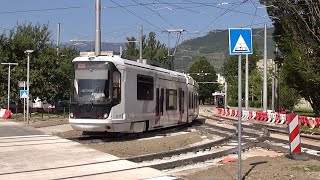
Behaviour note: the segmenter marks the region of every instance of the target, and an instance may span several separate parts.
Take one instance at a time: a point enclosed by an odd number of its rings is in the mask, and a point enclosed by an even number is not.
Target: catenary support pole
[[[101,0],[96,0],[95,10],[96,14],[95,19],[95,26],[96,30],[95,37],[95,52],[96,56],[100,55],[101,53],[101,28],[100,30],[101,24]]]
[[[56,39],[57,37],[56,42],[56,46],[57,56],[59,56],[59,52],[60,38],[60,23],[58,23],[57,26],[57,35]]]
[[[263,68],[263,111],[266,112],[267,110],[267,26],[265,23],[264,27],[265,31],[264,29],[264,51]]]
[[[29,89],[30,85],[29,81],[30,67],[30,53],[34,52],[34,50],[26,50],[25,52],[27,55],[27,100],[26,98],[27,104],[27,115],[26,113],[27,120],[27,124],[29,124],[29,107],[30,91],[30,87]]]
[[[140,33],[139,48],[139,60],[141,64],[142,62],[143,56],[142,55],[143,41],[143,27],[144,26],[140,25]]]
[[[0,63],[3,65],[8,65],[8,81],[7,96],[7,110],[10,110],[10,93],[11,77],[11,65],[18,65],[18,63]]]
[[[272,72],[273,70],[272,77],[272,102],[271,107],[272,105],[271,109],[274,110],[275,110],[275,83],[276,69],[274,61],[272,61],[272,68],[273,66]]]

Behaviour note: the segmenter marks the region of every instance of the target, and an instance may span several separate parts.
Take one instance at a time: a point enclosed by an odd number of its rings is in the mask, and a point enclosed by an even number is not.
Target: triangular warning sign
[[[248,52],[250,51],[248,47],[241,34],[240,35],[235,46],[233,50],[233,52]]]
[[[28,98],[28,96],[26,92],[23,92],[22,96],[21,94],[21,98]]]

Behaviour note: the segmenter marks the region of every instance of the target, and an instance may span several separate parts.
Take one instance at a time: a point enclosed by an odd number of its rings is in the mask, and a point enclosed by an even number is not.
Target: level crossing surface
[[[163,172],[147,167],[142,167],[135,163],[119,158],[115,156],[92,149],[78,143],[55,136],[49,135],[30,127],[26,127],[14,122],[0,120],[0,179],[33,179],[31,180],[40,179],[110,179],[114,180],[121,179],[150,179],[155,178],[163,180],[175,179],[174,177],[168,176]]]

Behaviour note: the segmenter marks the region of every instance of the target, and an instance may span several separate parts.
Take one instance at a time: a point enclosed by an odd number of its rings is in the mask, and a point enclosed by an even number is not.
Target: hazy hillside
[[[83,42],[79,42],[73,43],[75,42],[64,44],[68,46],[73,46],[78,50],[84,52],[90,51],[94,51],[95,45],[95,43],[93,42],[89,42],[85,41]],[[120,47],[121,45],[124,50],[126,46],[125,43],[110,43],[102,42],[101,45],[101,50],[104,51],[109,51],[120,52]]]
[[[175,70],[186,71],[191,63],[196,60],[202,56],[208,57],[211,64],[215,67],[217,71],[220,71],[224,63],[229,56],[228,37],[228,30],[217,30],[211,32],[205,36],[185,41],[181,43],[178,47],[176,55],[175,64]],[[263,38],[264,32],[263,28],[261,29],[253,29],[253,43],[257,43],[259,52],[262,53],[263,47]],[[272,39],[273,28],[268,28],[267,33],[268,38],[267,39],[267,44],[268,58],[273,58],[274,56],[275,44]]]

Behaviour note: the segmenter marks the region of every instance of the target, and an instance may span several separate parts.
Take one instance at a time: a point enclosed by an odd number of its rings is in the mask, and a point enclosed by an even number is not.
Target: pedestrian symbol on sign
[[[238,40],[234,48],[233,52],[249,52],[249,49],[247,45],[242,36],[243,35],[240,35]]]
[[[28,98],[28,90],[20,90],[20,98]]]

